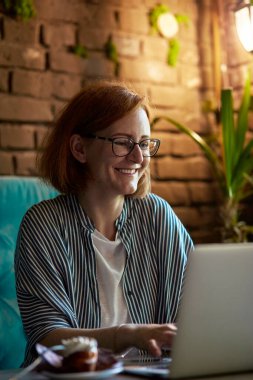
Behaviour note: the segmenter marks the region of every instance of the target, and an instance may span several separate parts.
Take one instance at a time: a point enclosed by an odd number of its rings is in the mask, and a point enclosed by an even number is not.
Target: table
[[[220,376],[201,378],[195,379],[198,380],[253,380],[253,372],[249,373],[239,374],[233,374],[225,376]],[[118,374],[120,375],[115,375],[114,377],[107,379],[110,380],[110,379],[117,380],[131,380],[152,379],[149,377],[145,377],[133,376],[122,374]],[[14,370],[8,370],[0,371],[0,380],[8,380],[20,372],[20,369],[16,369]],[[37,373],[33,372],[32,372],[21,378],[24,380],[48,380],[48,378]]]

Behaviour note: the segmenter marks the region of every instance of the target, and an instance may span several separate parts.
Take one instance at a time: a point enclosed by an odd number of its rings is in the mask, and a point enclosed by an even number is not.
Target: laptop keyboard
[[[158,358],[149,356],[138,356],[134,357],[123,359],[124,371],[125,373],[143,376],[154,376],[164,378],[168,378],[169,374],[169,366],[171,362],[171,358],[167,357]]]

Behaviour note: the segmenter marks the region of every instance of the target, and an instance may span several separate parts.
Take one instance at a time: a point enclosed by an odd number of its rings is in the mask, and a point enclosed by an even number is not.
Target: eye
[[[119,139],[114,139],[114,144],[120,147],[123,147],[128,149],[132,147],[132,143],[131,140],[124,138],[117,138]]]
[[[140,142],[140,148],[144,150],[145,150],[149,149],[150,145],[150,141],[148,140],[144,140]]]

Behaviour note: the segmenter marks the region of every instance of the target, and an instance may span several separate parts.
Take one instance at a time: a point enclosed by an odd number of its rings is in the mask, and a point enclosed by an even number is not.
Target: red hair
[[[148,107],[145,98],[141,96],[123,84],[101,81],[86,86],[67,104],[60,114],[46,141],[45,147],[38,160],[38,167],[40,176],[47,182],[51,183],[59,192],[68,194],[71,193],[77,193],[83,189],[87,181],[88,175],[86,165],[81,163],[74,158],[70,149],[70,137],[74,134],[78,134],[81,136],[91,134],[108,127],[114,122],[140,107],[144,109],[149,117]],[[137,191],[130,196],[144,197],[150,189],[150,178],[149,169],[147,169],[139,181]]]

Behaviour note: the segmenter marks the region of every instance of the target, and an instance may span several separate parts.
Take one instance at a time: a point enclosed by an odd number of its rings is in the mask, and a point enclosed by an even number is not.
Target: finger
[[[161,356],[162,352],[161,349],[157,343],[156,340],[152,339],[151,338],[148,342],[148,348],[147,348],[150,354],[151,355],[157,357]]]
[[[177,326],[175,324],[172,323],[164,325],[165,326],[167,326],[165,327],[171,331],[177,331]]]

